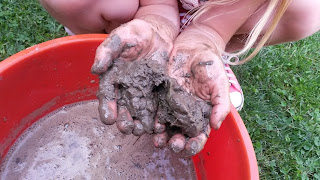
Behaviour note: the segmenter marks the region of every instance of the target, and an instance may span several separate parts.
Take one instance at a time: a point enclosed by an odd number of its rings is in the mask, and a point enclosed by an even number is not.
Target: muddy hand
[[[211,129],[212,128],[216,130],[220,127],[222,122],[230,111],[229,84],[219,52],[217,47],[224,48],[224,43],[218,34],[214,33],[209,36],[205,33],[198,29],[193,29],[191,30],[187,30],[180,34],[176,40],[174,46],[168,65],[169,76],[175,78],[180,85],[187,91],[197,96],[206,101],[211,103],[213,107],[210,116],[210,127],[207,128],[206,132],[202,133],[196,137],[189,139],[186,143],[181,143],[185,140],[178,135],[173,136],[169,142],[169,146],[176,152],[181,151],[183,146],[188,155],[193,155],[201,151],[203,148]]]
[[[147,127],[141,128],[141,126],[144,121],[143,116],[139,123],[136,119],[129,118],[130,115],[129,108],[123,108],[118,115],[117,108],[117,95],[122,92],[118,92],[119,75],[122,76],[118,72],[121,68],[121,62],[126,62],[140,60],[157,61],[157,63],[165,65],[168,59],[168,55],[173,47],[172,43],[173,39],[169,36],[165,30],[160,30],[155,24],[151,23],[153,21],[147,21],[139,19],[135,19],[123,25],[111,32],[107,39],[97,48],[95,59],[91,71],[94,74],[100,75],[100,83],[98,95],[99,103],[99,109],[101,120],[106,124],[110,125],[115,123],[119,118],[119,122],[117,125],[121,132],[128,134],[132,133],[136,135],[140,135],[144,133],[144,129],[147,129],[149,133],[153,129],[153,123],[145,122],[143,126],[152,126],[152,127]],[[114,66],[115,62],[119,62],[117,68],[110,68]],[[151,125],[145,125],[149,123]]]
[[[154,25],[150,23],[139,19],[135,19],[113,30],[110,34],[98,48],[97,47],[94,63],[90,71],[94,74],[101,74],[107,71],[107,70],[112,64],[114,60],[120,60],[131,61],[145,58],[148,56],[152,56],[155,52],[159,52],[161,51],[169,53],[172,48],[172,40],[163,32],[158,31]]]

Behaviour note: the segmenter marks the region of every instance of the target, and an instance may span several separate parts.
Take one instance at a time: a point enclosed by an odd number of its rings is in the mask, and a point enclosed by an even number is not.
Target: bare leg
[[[272,45],[284,43],[298,40],[303,39],[319,31],[320,27],[320,0],[293,0],[292,2],[283,16],[271,37],[266,45]],[[232,38],[229,42],[227,46],[226,51],[231,52],[237,51],[243,47],[245,42],[244,37],[249,33],[265,11],[267,5],[266,3],[257,11],[240,27]],[[262,33],[266,31],[267,25]]]
[[[73,33],[77,34],[90,33],[110,33],[114,29],[122,24],[132,20],[134,16],[138,9],[139,4],[139,0],[119,0],[115,1],[111,0],[38,0],[41,4],[49,13],[53,17],[59,22],[70,29]]]

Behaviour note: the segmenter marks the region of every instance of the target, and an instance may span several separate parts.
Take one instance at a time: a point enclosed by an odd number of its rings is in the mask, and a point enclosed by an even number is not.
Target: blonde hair
[[[225,63],[232,65],[238,65],[247,62],[257,55],[260,50],[261,50],[268,40],[275,29],[278,23],[292,0],[270,0],[268,7],[264,14],[258,22],[254,27],[249,34],[244,47],[239,51],[235,53],[228,53],[223,51],[225,50],[220,50],[223,55],[231,58],[226,58]],[[189,11],[187,14],[192,14],[188,21],[184,24],[182,28],[192,20],[196,23],[199,17],[208,10],[210,7],[224,5],[229,5],[234,3],[239,0],[210,0],[201,5]],[[275,14],[271,22],[269,27],[263,35],[261,39],[256,46],[252,53],[250,54],[244,59],[240,61],[236,58],[236,61],[232,61],[231,62],[232,57],[236,57],[241,56],[247,53],[254,45],[258,39],[263,29],[271,18],[272,14]]]

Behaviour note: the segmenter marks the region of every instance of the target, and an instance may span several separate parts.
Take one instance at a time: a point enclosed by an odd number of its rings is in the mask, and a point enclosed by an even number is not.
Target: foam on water
[[[120,133],[115,126],[105,126],[99,119],[98,108],[98,101],[87,101],[80,103],[73,104],[62,108],[41,119],[34,124],[18,139],[9,152],[0,170],[0,179],[107,179],[113,179],[111,180],[123,179],[196,179],[193,166],[191,159],[180,158],[167,148],[161,149],[154,148],[151,135],[144,135],[139,138],[132,135],[127,136]]]

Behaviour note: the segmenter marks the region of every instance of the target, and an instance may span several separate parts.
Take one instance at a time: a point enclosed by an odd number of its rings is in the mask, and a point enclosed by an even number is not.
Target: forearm
[[[184,31],[180,33],[178,37],[175,41],[174,45],[178,47],[183,46],[187,46],[188,48],[192,48],[196,49],[199,48],[200,43],[201,44],[208,47],[212,49],[217,49],[224,50],[226,45],[225,41],[224,40],[218,32],[212,28],[206,25],[202,24],[198,24],[196,25],[192,24],[187,27]]]
[[[232,4],[224,5],[212,6],[198,18],[196,23],[210,28],[219,34],[226,44],[235,33],[248,18],[264,3],[267,1],[265,0],[239,0]],[[189,27],[192,28],[193,24]]]
[[[169,38],[173,41],[177,36],[179,32],[179,18],[177,1],[175,0],[140,0],[140,7],[137,12],[134,18],[135,19],[141,19],[146,21],[152,24],[156,27],[157,27],[157,30],[163,32],[160,34],[166,34],[168,38]]]

